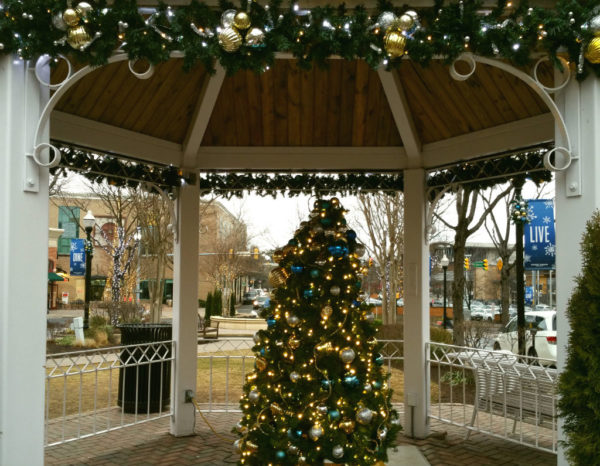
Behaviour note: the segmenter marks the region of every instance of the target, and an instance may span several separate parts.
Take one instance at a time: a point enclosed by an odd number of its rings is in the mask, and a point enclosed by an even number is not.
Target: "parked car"
[[[253,301],[257,298],[258,294],[255,290],[251,290],[243,294],[242,300],[242,304],[253,304]]]
[[[530,311],[525,313],[526,331],[526,356],[539,357],[542,364],[547,365],[556,365],[557,349],[556,311]],[[518,355],[517,317],[515,315],[501,331],[494,342],[493,346],[494,350],[508,350]],[[535,345],[531,335],[529,328],[534,326],[537,330],[535,337]]]
[[[476,306],[471,308],[471,313],[470,320],[478,320],[480,321],[485,320],[490,322],[494,320],[494,311],[491,307],[487,306]]]
[[[269,306],[270,302],[270,297],[267,295],[263,295],[256,297],[256,298],[253,302],[253,309],[256,309],[261,310],[264,308]]]

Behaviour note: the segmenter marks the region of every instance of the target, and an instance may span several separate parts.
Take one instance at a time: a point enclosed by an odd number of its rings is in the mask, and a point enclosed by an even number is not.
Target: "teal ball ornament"
[[[276,458],[281,460],[286,458],[286,453],[282,450],[278,450],[276,453]]]
[[[328,412],[328,415],[331,420],[338,420],[340,417],[340,413],[337,409],[333,409]]]

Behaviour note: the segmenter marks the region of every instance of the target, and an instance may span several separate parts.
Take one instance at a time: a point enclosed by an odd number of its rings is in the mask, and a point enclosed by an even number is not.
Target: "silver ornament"
[[[594,33],[600,32],[600,15],[598,15],[591,19],[589,22],[588,28]]]
[[[253,340],[255,344],[257,344],[261,342],[261,338],[258,332],[256,332],[253,336]]]
[[[377,22],[382,29],[386,30],[396,21],[397,17],[393,12],[387,11],[381,14],[378,19]]]
[[[241,452],[242,450],[242,443],[241,445],[242,440],[240,439],[236,439],[233,445],[237,452]]]
[[[349,347],[346,347],[340,351],[340,357],[343,362],[347,364],[351,363],[355,358],[356,355],[353,349]]]
[[[294,445],[290,445],[287,450],[289,454],[293,455],[297,455],[299,451],[298,447]]]
[[[400,419],[397,418],[392,420],[391,419],[390,423],[395,426],[401,426],[401,422]]]
[[[241,421],[236,424],[236,431],[241,433],[246,428],[242,425]]]
[[[4,44],[0,42],[0,50],[3,50],[4,48]]]
[[[320,414],[325,415],[328,413],[328,408],[329,407],[321,405],[323,406],[317,406],[317,410]]]
[[[356,417],[356,421],[360,423],[361,424],[366,425],[370,423],[372,421],[373,417],[373,413],[370,409],[366,408],[362,408],[357,412]]]
[[[84,21],[86,23],[88,18],[87,18],[92,11],[93,11],[93,7],[88,3],[86,2],[79,2],[75,8],[76,11]]]
[[[340,294],[341,290],[339,286],[332,286],[330,289],[330,294],[334,296],[338,296]]]
[[[332,456],[337,459],[342,458],[344,455],[344,450],[342,446],[340,445],[335,445],[332,450]]]
[[[293,315],[289,315],[286,320],[289,326],[294,328],[300,324],[300,320],[297,316]]]
[[[310,428],[309,433],[309,437],[314,441],[318,440],[323,434],[323,430],[321,426],[317,424],[315,424]]]
[[[323,319],[327,319],[328,318],[332,315],[333,311],[332,307],[328,305],[327,305],[323,307],[321,311],[321,316]]]
[[[301,378],[300,374],[294,371],[295,372],[290,373],[290,380],[295,383]]]
[[[354,250],[354,254],[358,257],[360,258],[361,257],[365,254],[366,250],[365,246],[363,244],[357,243]]]
[[[65,31],[67,30],[68,26],[65,22],[63,18],[62,13],[58,13],[53,16],[52,21],[54,27],[60,30]]]
[[[300,456],[298,459],[298,464],[303,465],[305,465],[307,460],[305,456]]]
[[[365,316],[365,320],[370,323],[373,323],[375,319],[375,314],[373,313],[367,313]]]
[[[229,9],[229,10],[224,11],[221,17],[221,23],[224,28],[230,28],[233,24],[234,19],[237,12],[237,11],[233,9]]]
[[[251,390],[249,393],[248,397],[251,402],[254,403],[258,402],[260,398],[260,393],[256,390]]]
[[[372,391],[372,385],[369,383],[367,383],[363,388],[364,392],[369,393]]]
[[[378,430],[378,437],[380,440],[384,440],[386,438],[388,431],[388,429],[384,426]]]
[[[264,45],[265,32],[260,29],[255,27],[249,30],[246,34],[245,39],[247,45],[253,47],[260,47]]]

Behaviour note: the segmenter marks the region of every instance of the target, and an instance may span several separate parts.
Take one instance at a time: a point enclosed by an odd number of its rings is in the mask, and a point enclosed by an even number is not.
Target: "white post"
[[[194,408],[192,404],[185,401],[185,394],[186,390],[196,391],[197,364],[198,283],[199,208],[199,189],[197,181],[195,185],[186,185],[180,188],[177,204],[178,238],[174,245],[173,316],[173,338],[175,342],[175,361],[172,379],[171,403],[173,414],[171,421],[171,434],[178,436],[192,435],[194,427]]]
[[[567,305],[574,286],[574,279],[581,271],[580,241],[586,225],[594,210],[600,208],[600,185],[598,181],[600,174],[600,105],[600,80],[591,74],[582,82],[572,81],[563,92],[559,93],[556,100],[566,123],[573,147],[573,153],[579,156],[581,179],[577,177],[578,166],[574,166],[556,175],[556,301],[558,336],[558,369],[563,371],[566,361],[566,347],[570,329],[566,314]],[[568,465],[563,448],[559,445],[558,466]],[[558,441],[564,440],[562,419],[558,421]],[[564,144],[560,137],[560,133],[556,130],[556,140],[557,146]],[[580,189],[581,195],[571,195]]]
[[[430,393],[430,384],[425,345],[429,340],[429,253],[426,238],[426,210],[425,171],[421,169],[410,169],[404,171],[405,188],[404,193],[404,207],[405,225],[411,225],[404,232],[404,294],[405,298],[404,323],[404,366],[405,372],[404,387],[405,397],[404,401],[405,411],[404,431],[407,435],[422,438],[428,435],[429,426],[427,417]]]
[[[44,411],[46,322],[48,278],[48,170],[34,167],[30,173],[35,174],[31,179],[39,191],[25,191],[25,154],[32,151],[34,129],[49,93],[39,85],[32,70],[27,69],[27,63],[10,56],[0,57],[0,216],[2,223],[0,230],[0,464],[15,466],[42,466],[44,462]]]

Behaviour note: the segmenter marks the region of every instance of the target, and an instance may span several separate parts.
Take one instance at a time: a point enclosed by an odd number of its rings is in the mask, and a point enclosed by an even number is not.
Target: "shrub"
[[[200,299],[198,299],[198,307],[203,308],[207,307],[206,306],[206,300]]]
[[[567,313],[571,329],[568,339],[566,367],[560,376],[558,389],[560,394],[558,404],[560,416],[564,419],[563,427],[567,437],[565,444],[569,464],[578,465],[586,465],[597,464],[600,457],[600,424],[597,417],[600,412],[600,398],[597,391],[600,386],[600,340],[597,336],[600,332],[600,213],[596,211],[588,223],[581,243],[582,259],[582,273],[576,278],[576,286],[569,302]]]
[[[210,291],[207,295],[206,301],[205,312],[205,317],[204,315],[205,322],[209,323],[210,322],[210,318],[212,314],[213,306],[213,296],[211,292]]]
[[[73,346],[73,345],[75,341],[75,336],[73,335],[66,335],[62,337],[61,337],[56,340],[56,344],[62,346]]]
[[[236,315],[235,302],[235,297],[233,293],[232,293],[230,297],[229,304],[229,314],[232,318],[233,317]]]
[[[213,300],[211,314],[212,315],[222,316],[223,314],[222,292],[218,289],[215,289],[213,293]]]
[[[445,329],[439,327],[431,326],[430,329],[430,341],[432,342],[448,344],[452,344],[453,340],[452,333]]]

